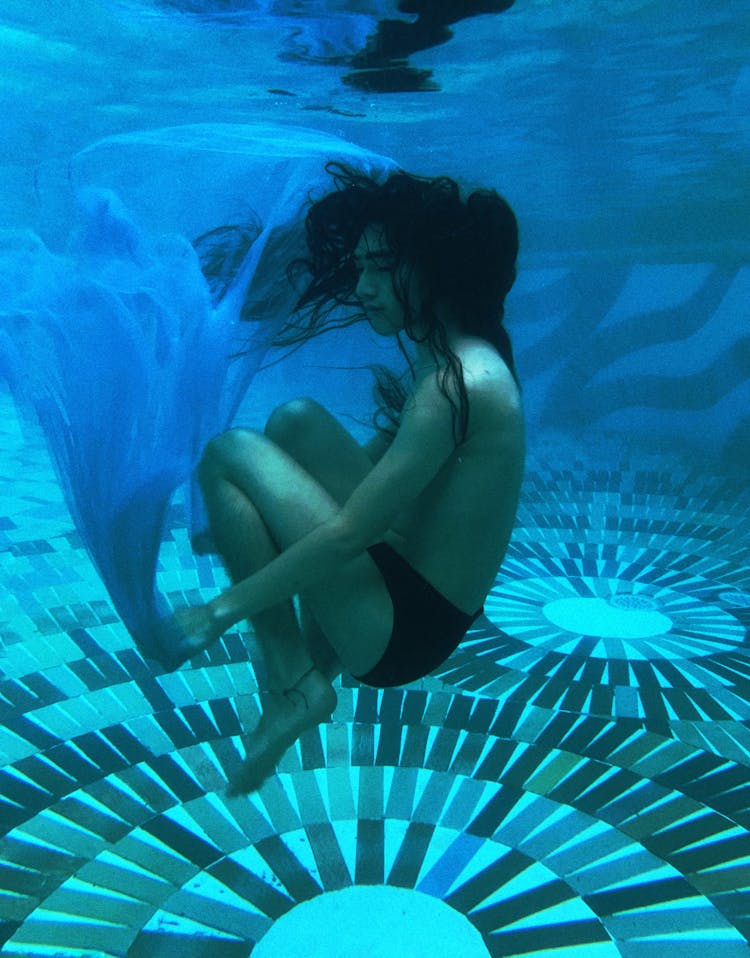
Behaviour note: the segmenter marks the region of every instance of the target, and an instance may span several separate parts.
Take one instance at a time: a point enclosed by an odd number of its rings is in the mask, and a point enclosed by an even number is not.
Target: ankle
[[[318,672],[317,666],[313,664],[305,671],[293,682],[286,688],[284,690],[285,693],[289,691],[299,691],[300,686],[308,680],[314,673]]]

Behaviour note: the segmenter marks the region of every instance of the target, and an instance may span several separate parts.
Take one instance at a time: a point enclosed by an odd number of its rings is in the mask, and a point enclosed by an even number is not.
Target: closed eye
[[[368,265],[372,265],[378,272],[389,273],[393,271],[395,264],[392,258],[388,257],[373,255],[367,255],[365,258],[355,257],[354,266],[358,273],[362,273]]]

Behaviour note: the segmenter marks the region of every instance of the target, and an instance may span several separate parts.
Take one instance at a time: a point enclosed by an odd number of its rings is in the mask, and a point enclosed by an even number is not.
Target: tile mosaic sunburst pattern
[[[174,674],[160,675],[137,655],[79,544],[40,446],[22,438],[11,415],[5,419],[0,480],[7,515],[0,519],[0,568],[2,575],[0,781],[0,954],[11,956],[246,957],[278,919],[323,894],[357,886],[392,886],[440,899],[473,924],[491,956],[615,958],[747,956],[750,930],[750,685],[748,564],[750,495],[741,480],[707,474],[692,465],[635,455],[609,470],[563,446],[544,447],[530,463],[516,536],[482,618],[464,645],[437,674],[407,689],[378,692],[344,679],[333,721],[304,736],[262,791],[248,799],[226,799],[224,785],[258,712],[251,634],[231,633],[217,649]],[[215,561],[193,557],[178,506],[161,557],[160,583],[174,599],[207,595],[225,578]]]

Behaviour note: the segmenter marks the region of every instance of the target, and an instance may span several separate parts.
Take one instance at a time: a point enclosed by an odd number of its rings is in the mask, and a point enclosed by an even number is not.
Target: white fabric
[[[22,411],[36,416],[42,426],[75,524],[124,622],[144,655],[158,655],[152,636],[160,605],[153,582],[169,497],[190,475],[206,442],[229,425],[280,324],[288,318],[297,297],[285,274],[286,264],[304,251],[303,217],[309,198],[323,195],[333,187],[324,164],[337,159],[378,176],[393,164],[344,141],[310,130],[264,124],[247,126],[205,125],[156,130],[108,138],[84,150],[71,161],[70,179],[79,201],[80,219],[64,254],[52,252],[33,234],[4,236],[0,250],[0,367]],[[190,240],[212,227],[260,220],[261,229],[221,300],[214,304]],[[238,318],[245,301],[251,304],[251,323]],[[242,359],[230,359],[241,348]]]

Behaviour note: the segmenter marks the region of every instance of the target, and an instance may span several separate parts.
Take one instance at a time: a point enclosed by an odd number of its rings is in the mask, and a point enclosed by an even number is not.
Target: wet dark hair
[[[306,281],[295,316],[278,339],[283,345],[300,342],[327,329],[362,319],[363,313],[355,291],[358,280],[353,254],[364,228],[375,225],[381,228],[392,259],[394,290],[404,309],[404,334],[414,342],[426,344],[435,363],[442,368],[440,387],[454,410],[454,437],[458,442],[465,438],[468,422],[468,401],[460,359],[449,348],[446,331],[436,312],[439,303],[449,304],[467,334],[481,337],[495,347],[517,381],[510,340],[503,323],[505,298],[515,281],[518,249],[518,225],[511,207],[496,191],[476,190],[463,200],[458,184],[448,177],[425,178],[398,171],[381,183],[346,166],[332,163],[327,166],[336,189],[309,207],[305,225],[309,256],[294,262],[289,271],[295,282]],[[408,392],[402,380],[382,367],[371,367],[376,377],[375,395],[388,426],[396,428]],[[413,274],[419,275],[424,296],[418,311],[410,307],[407,292]],[[412,364],[402,342],[398,341],[413,376]]]
[[[294,313],[272,341],[276,347],[295,347],[328,330],[350,325],[365,318],[356,291],[358,275],[353,252],[366,226],[382,227],[396,294],[404,310],[404,334],[414,342],[426,344],[435,363],[442,368],[439,385],[453,408],[453,428],[456,441],[465,439],[468,422],[468,401],[461,363],[448,344],[446,331],[437,314],[437,304],[446,303],[453,309],[465,333],[483,338],[495,347],[518,383],[510,340],[503,323],[505,298],[515,281],[519,233],[515,216],[507,202],[493,190],[476,190],[463,200],[458,184],[449,177],[426,178],[399,171],[380,182],[339,162],[326,165],[336,188],[309,206],[305,222],[306,254],[293,259],[287,270],[289,280],[300,292]],[[244,226],[228,226],[212,230],[194,241],[215,302],[223,298],[244,258],[263,229],[260,221],[252,220]],[[397,341],[409,369],[401,378],[382,366],[369,366],[375,377],[375,427],[394,434],[409,391],[404,381],[415,374],[408,352],[400,336]],[[295,227],[278,227],[270,236],[262,261],[270,290],[278,286],[278,276],[299,243]],[[410,279],[417,274],[424,294],[418,312],[411,307],[408,296]],[[240,318],[256,321],[257,302],[245,302]]]

